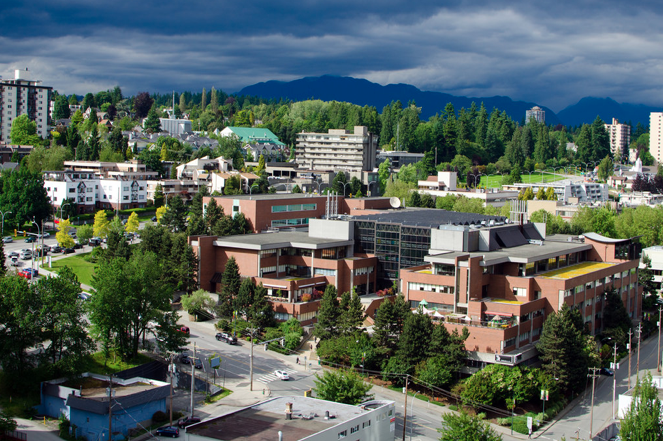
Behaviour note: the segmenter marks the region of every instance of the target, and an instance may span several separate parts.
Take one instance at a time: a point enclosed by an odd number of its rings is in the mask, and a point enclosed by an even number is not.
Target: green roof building
[[[276,135],[272,133],[269,129],[263,128],[237,127],[225,127],[220,133],[221,136],[227,137],[234,135],[238,137],[243,144],[275,144],[281,146],[285,146],[285,144],[280,141]]]

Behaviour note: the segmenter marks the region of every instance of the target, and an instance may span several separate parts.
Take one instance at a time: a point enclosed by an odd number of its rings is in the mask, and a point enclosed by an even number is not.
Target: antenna
[[[172,95],[173,103],[173,115],[175,118],[176,120],[175,113],[175,93],[173,89],[173,97]]]
[[[390,200],[390,204],[392,208],[396,209],[401,207],[401,202],[399,198],[397,197],[391,197]]]

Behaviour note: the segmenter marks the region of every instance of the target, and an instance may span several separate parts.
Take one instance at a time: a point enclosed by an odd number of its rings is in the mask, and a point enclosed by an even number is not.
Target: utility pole
[[[110,374],[109,379],[108,398],[109,396],[109,417],[108,424],[109,436],[108,440],[110,441],[112,438],[112,392],[113,394],[112,387],[112,374]]]
[[[631,386],[631,337],[633,333],[629,328],[628,333],[628,387],[630,390]]]
[[[657,324],[658,328],[658,342],[657,361],[657,372],[661,373],[661,313],[663,309],[660,305],[659,308],[659,320]]]
[[[403,426],[402,441],[405,441],[406,433],[407,413],[407,405],[408,389],[408,385],[409,375],[406,375],[405,392],[404,414],[403,422]]]
[[[618,367],[617,360],[617,345],[615,342],[614,348],[613,359],[614,357],[613,368],[613,386],[612,409],[612,413],[614,419],[615,413],[616,391],[616,387],[617,371]]]
[[[639,381],[639,371],[640,351],[640,347],[641,339],[642,327],[640,323],[636,329],[637,334],[638,332],[638,343],[637,354],[636,375],[636,376]]]
[[[589,368],[589,370],[593,372],[587,376],[592,378],[592,396],[591,401],[590,418],[589,439],[592,439],[593,429],[593,408],[594,404],[595,386],[595,379],[600,375],[596,372],[600,371],[600,368]]]
[[[191,360],[191,365],[192,369],[191,374],[192,379],[191,382],[191,390],[190,405],[191,409],[190,414],[192,418],[194,415],[194,398],[195,376],[195,371],[196,349],[196,343],[194,342],[193,358]]]
[[[174,368],[173,359],[174,355],[171,354],[170,365],[169,364],[170,380],[170,410],[169,425],[172,426],[173,406],[173,384]]]

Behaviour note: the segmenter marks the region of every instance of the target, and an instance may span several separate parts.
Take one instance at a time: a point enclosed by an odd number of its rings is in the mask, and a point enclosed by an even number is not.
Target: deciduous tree
[[[502,437],[489,427],[487,423],[482,421],[478,416],[472,416],[462,410],[460,413],[450,412],[442,414],[442,419],[444,428],[439,430],[441,433],[440,441],[501,441]]]
[[[350,370],[341,370],[337,371],[325,371],[322,376],[316,374],[315,384],[314,388],[317,398],[324,400],[353,405],[357,405],[364,401],[372,397],[367,393],[372,389],[372,385],[364,382],[361,376]]]

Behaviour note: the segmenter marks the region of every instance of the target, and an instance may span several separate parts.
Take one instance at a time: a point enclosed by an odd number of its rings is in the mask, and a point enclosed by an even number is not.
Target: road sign
[[[220,366],[221,360],[221,358],[219,357],[212,357],[214,358],[210,358],[209,362],[212,369],[216,369]]]
[[[528,430],[532,430],[533,421],[533,417],[529,416],[528,418],[527,416],[527,424]]]

